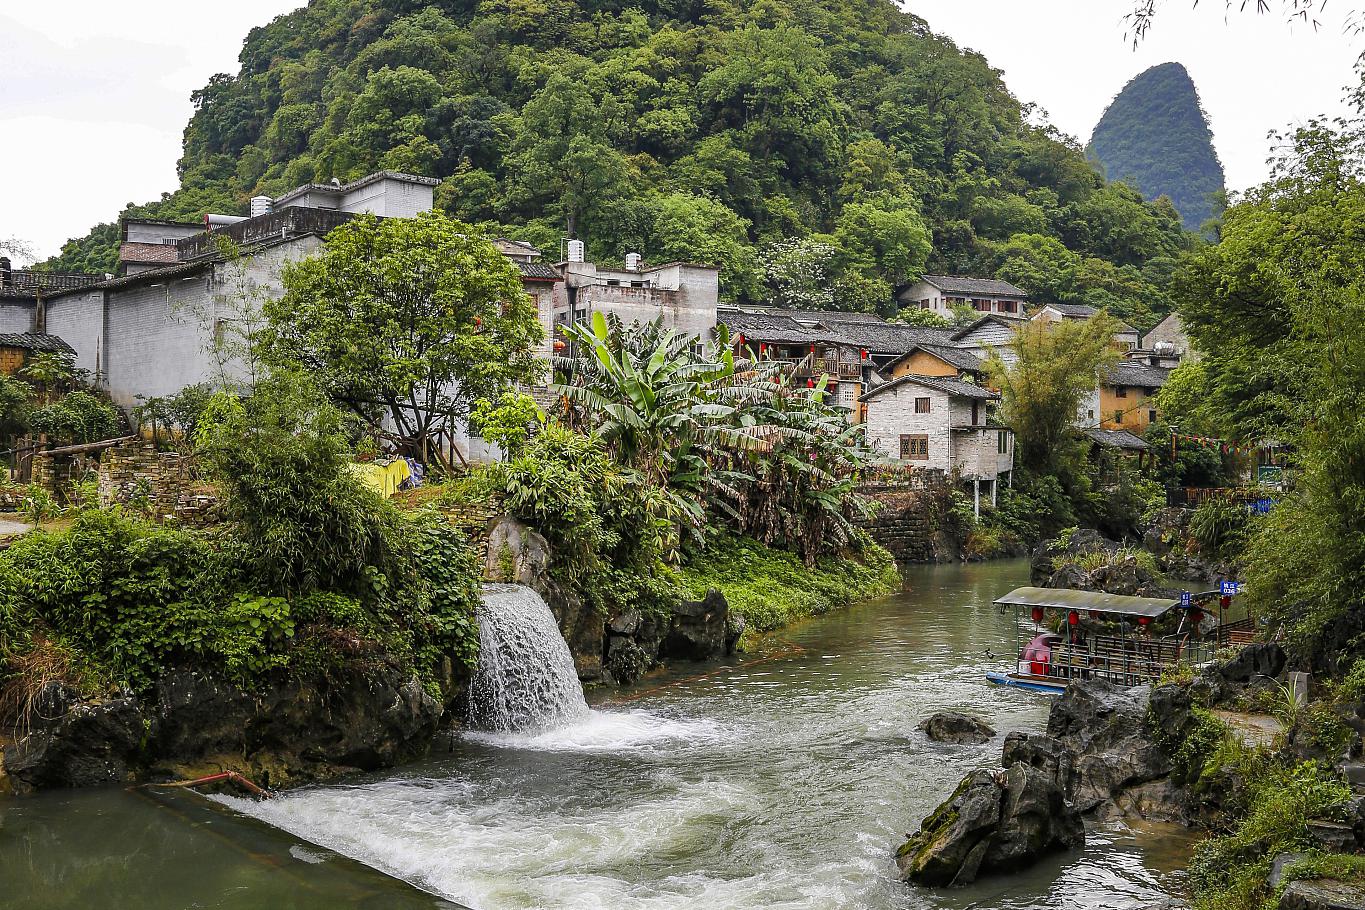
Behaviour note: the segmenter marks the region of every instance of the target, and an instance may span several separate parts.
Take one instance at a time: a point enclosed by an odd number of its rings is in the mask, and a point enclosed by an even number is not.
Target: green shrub
[[[480,399],[475,402],[471,412],[471,425],[483,439],[498,445],[510,456],[519,452],[534,430],[544,425],[545,415],[528,394],[514,391],[506,391],[495,401]]]
[[[732,612],[744,617],[748,631],[765,632],[804,617],[821,614],[858,601],[890,594],[899,589],[901,580],[890,554],[860,534],[854,549],[846,555],[821,557],[814,568],[807,568],[799,557],[789,552],[771,548],[751,539],[718,534],[709,539],[706,550],[692,555],[678,573],[682,589],[691,598],[702,598],[711,587],[720,590],[726,597]]]
[[[477,554],[462,534],[431,516],[424,516],[413,528],[408,538],[424,588],[426,604],[414,625],[416,632],[415,649],[418,669],[431,670],[444,655],[467,667],[476,666],[479,650],[479,637],[476,612],[481,598],[480,587],[481,569]]]
[[[1246,546],[1252,522],[1248,509],[1242,504],[1221,498],[1213,498],[1202,503],[1190,518],[1190,533],[1201,553],[1208,557],[1223,559],[1237,557]]]
[[[77,391],[67,395],[57,402],[32,411],[29,420],[33,432],[47,435],[51,441],[61,445],[80,444],[118,437],[124,428],[122,416],[112,404],[89,392]]]
[[[1204,841],[1197,846],[1189,868],[1198,910],[1255,910],[1268,895],[1267,877],[1273,857],[1281,853],[1300,851],[1311,847],[1306,825],[1310,819],[1328,816],[1351,796],[1348,788],[1330,773],[1312,761],[1292,767],[1268,765],[1246,781],[1248,793],[1244,813],[1230,833]]]
[[[360,484],[348,467],[349,442],[341,413],[300,377],[276,376],[256,386],[252,394],[243,400],[224,392],[214,396],[200,418],[196,447],[206,472],[221,492],[223,513],[242,540],[249,541],[252,556],[248,566],[257,587],[286,597],[321,589],[352,593],[363,600],[385,596],[409,569],[399,551],[400,516],[393,506]]]

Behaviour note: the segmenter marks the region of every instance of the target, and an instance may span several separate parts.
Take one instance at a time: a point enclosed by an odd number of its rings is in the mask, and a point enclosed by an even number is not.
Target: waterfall
[[[521,585],[490,584],[483,587],[482,605],[478,612],[480,643],[479,663],[469,690],[469,719],[472,726],[497,732],[536,731],[546,730],[588,717],[589,713],[571,653],[546,602],[533,590]]]

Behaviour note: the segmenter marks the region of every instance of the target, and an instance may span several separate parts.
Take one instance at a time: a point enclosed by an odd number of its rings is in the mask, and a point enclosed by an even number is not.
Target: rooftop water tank
[[[638,253],[632,252],[625,255],[625,270],[639,272],[642,268],[642,256]]]
[[[273,208],[273,202],[272,198],[266,195],[259,195],[251,198],[250,203],[250,216],[255,217],[267,214],[271,212]]]
[[[575,239],[570,239],[567,245],[567,260],[570,262],[580,263],[585,261],[585,245],[583,241]]]

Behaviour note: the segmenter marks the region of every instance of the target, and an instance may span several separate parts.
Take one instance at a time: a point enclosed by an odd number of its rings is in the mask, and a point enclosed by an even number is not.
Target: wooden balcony
[[[803,358],[767,358],[785,365],[783,369],[796,379],[816,378],[827,376],[834,380],[860,380],[862,376],[862,366],[860,362],[808,355]]]

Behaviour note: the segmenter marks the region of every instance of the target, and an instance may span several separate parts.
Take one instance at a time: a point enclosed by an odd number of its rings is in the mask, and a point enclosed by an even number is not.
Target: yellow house
[[[1099,427],[1109,430],[1126,430],[1140,436],[1158,417],[1156,397],[1171,371],[1136,361],[1123,361],[1113,367],[1099,391]]]
[[[889,379],[897,379],[907,375],[960,378],[965,374],[979,380],[984,363],[974,354],[962,349],[933,345],[916,345],[905,354],[888,364],[880,372]]]

